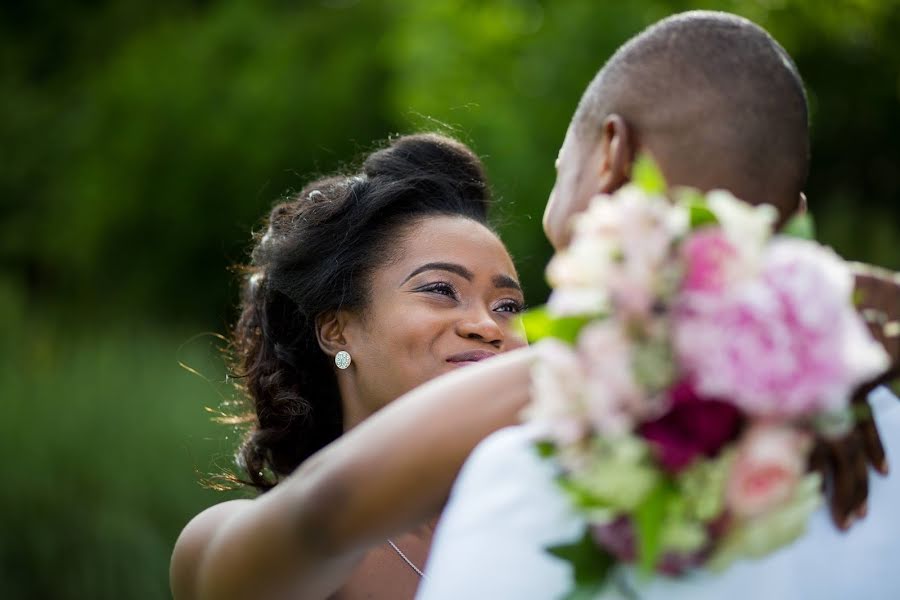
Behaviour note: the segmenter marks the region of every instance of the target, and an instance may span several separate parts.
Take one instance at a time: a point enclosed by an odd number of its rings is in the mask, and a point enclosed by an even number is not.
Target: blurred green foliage
[[[770,30],[795,58],[808,86],[812,115],[813,162],[807,191],[821,237],[846,256],[900,269],[900,147],[896,143],[900,113],[900,4],[895,0],[710,0],[556,1],[518,0],[350,1],[222,0],[36,1],[0,4],[0,323],[2,335],[0,449],[4,451],[0,598],[166,598],[165,567],[174,537],[189,516],[221,497],[197,483],[230,457],[234,443],[227,428],[213,424],[204,406],[218,406],[224,376],[212,336],[189,342],[201,330],[226,331],[237,293],[229,267],[244,260],[250,233],[273,202],[314,176],[348,165],[389,135],[436,128],[460,137],[483,156],[498,195],[497,221],[515,257],[531,303],[544,301],[543,269],[550,252],[540,229],[540,216],[554,176],[553,162],[579,95],[605,58],[628,37],[662,16],[690,8],[717,8],[746,15]],[[177,367],[181,359],[213,379],[212,384]]]
[[[212,503],[235,496],[202,486],[229,467],[235,443],[233,431],[214,423],[205,407],[218,410],[227,391],[216,338],[183,327],[156,331],[141,324],[117,323],[93,331],[50,319],[36,320],[26,314],[23,298],[10,288],[0,287],[0,306],[5,322],[0,344],[0,387],[3,397],[0,439],[4,490],[0,497],[0,599],[168,598],[168,560],[176,536],[191,515]],[[203,375],[199,376],[178,367],[181,361]]]

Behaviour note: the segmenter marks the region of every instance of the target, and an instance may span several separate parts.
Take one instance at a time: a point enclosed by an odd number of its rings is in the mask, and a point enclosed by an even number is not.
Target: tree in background
[[[604,58],[638,29],[669,13],[698,5],[743,13],[771,30],[798,61],[811,95],[814,154],[809,193],[824,238],[848,256],[900,267],[900,252],[893,243],[900,218],[897,132],[900,10],[897,2],[852,0],[824,4],[810,0],[600,3],[589,0],[543,3],[534,0],[415,2],[252,2],[248,1],[144,2],[12,3],[3,6],[0,142],[7,151],[0,167],[3,221],[0,248],[3,270],[41,302],[99,309],[225,324],[232,296],[227,266],[243,259],[249,232],[274,201],[309,178],[352,160],[392,133],[439,128],[462,137],[483,154],[502,202],[498,210],[501,230],[520,262],[526,286],[536,302],[546,293],[540,270],[550,251],[540,236],[539,217],[553,178],[553,159],[578,96]]]

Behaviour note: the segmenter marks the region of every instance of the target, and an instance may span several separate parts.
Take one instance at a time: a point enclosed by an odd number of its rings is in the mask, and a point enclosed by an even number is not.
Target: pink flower
[[[734,265],[739,259],[739,253],[720,228],[707,228],[699,231],[688,238],[682,246],[682,253],[686,266],[686,271],[681,285],[684,290],[690,292],[722,292],[733,278]]]
[[[713,293],[702,289],[683,292],[675,319],[674,335],[676,354],[682,369],[694,380],[699,395],[731,401],[748,414],[764,417],[795,417],[846,408],[852,388],[886,369],[887,356],[871,337],[850,302],[852,277],[845,264],[832,252],[814,243],[801,240],[783,239],[772,242],[764,252],[762,272],[759,276]]]
[[[766,423],[760,423],[751,427],[739,443],[738,450],[726,488],[726,504],[733,515],[739,518],[754,518],[790,500],[798,483],[804,474],[811,445],[811,438],[806,434],[786,426]]]
[[[658,460],[667,471],[675,473],[687,467],[699,456],[713,457],[724,445],[732,440],[738,435],[742,420],[739,411],[731,404],[717,400],[698,398],[690,382],[684,381],[673,387],[670,393],[671,407],[667,413],[658,419],[642,424],[638,430],[639,434],[651,443],[657,454]]]

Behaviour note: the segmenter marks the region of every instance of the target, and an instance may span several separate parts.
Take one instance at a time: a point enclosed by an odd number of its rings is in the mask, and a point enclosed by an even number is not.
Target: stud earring
[[[348,352],[342,350],[337,353],[334,358],[335,364],[338,368],[343,370],[348,368],[352,361],[351,356]]]

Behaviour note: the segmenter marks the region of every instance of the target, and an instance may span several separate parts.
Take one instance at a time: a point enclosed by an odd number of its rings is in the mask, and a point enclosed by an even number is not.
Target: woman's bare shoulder
[[[253,503],[250,499],[239,499],[224,502],[211,506],[197,515],[184,527],[175,544],[170,565],[170,585],[175,600],[190,600],[196,597],[196,589],[199,568],[205,552],[216,533],[226,521],[230,519]]]

